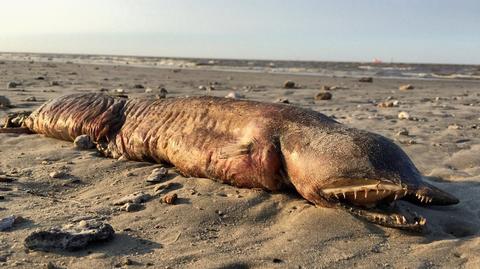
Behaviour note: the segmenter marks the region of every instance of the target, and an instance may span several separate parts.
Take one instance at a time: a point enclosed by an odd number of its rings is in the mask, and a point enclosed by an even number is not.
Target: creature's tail
[[[73,141],[78,135],[88,135],[95,142],[109,138],[119,130],[124,121],[123,110],[125,107],[126,100],[101,94],[75,94],[58,97],[47,102],[31,114],[24,122],[25,127],[34,132],[55,138],[69,141]]]

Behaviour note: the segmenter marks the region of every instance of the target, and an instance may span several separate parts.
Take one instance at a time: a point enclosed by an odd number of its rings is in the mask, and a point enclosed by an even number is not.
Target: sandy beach
[[[11,107],[0,108],[0,118],[11,112],[37,109],[43,102],[60,95],[83,92],[101,92],[126,95],[130,98],[156,98],[163,88],[168,91],[167,98],[208,95],[223,97],[232,92],[245,99],[266,102],[288,99],[290,105],[313,109],[350,126],[378,133],[395,141],[412,159],[428,182],[451,193],[461,200],[456,206],[424,208],[409,204],[411,209],[428,218],[426,233],[419,234],[378,226],[358,219],[344,211],[313,206],[295,193],[269,193],[259,190],[241,189],[202,178],[184,178],[174,168],[166,165],[169,175],[164,182],[152,185],[145,181],[153,169],[164,165],[103,158],[95,150],[83,151],[74,148],[72,143],[38,135],[0,134],[0,177],[12,179],[0,181],[0,219],[12,215],[23,217],[10,229],[0,232],[0,267],[31,268],[133,268],[380,268],[480,268],[480,256],[480,84],[479,80],[373,78],[373,83],[358,82],[358,78],[257,72],[216,71],[191,68],[161,68],[111,64],[107,65],[28,61],[10,61],[6,59],[0,63],[0,95],[10,99]],[[25,238],[34,231],[86,219],[98,219],[110,224],[116,233],[112,241],[93,244],[86,249],[73,252],[47,252],[26,250],[23,244]],[[179,198],[173,206],[162,202],[161,196],[148,200],[140,211],[126,212],[112,202],[139,190],[152,195],[157,185],[172,183],[161,195],[176,193]],[[325,86],[333,86],[331,100],[316,100],[315,96]],[[299,86],[294,89],[284,89],[285,80],[292,80]],[[52,178],[49,174],[59,170],[67,172],[66,177]],[[398,90],[404,84],[410,84],[415,88],[408,90]],[[409,119],[398,119],[399,112],[406,112]],[[17,87],[6,87],[11,81],[20,82]]]

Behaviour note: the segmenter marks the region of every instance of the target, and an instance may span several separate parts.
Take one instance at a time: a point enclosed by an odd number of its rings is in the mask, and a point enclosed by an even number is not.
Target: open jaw
[[[380,225],[414,231],[422,231],[426,224],[426,219],[416,213],[409,210],[401,210],[394,202],[407,196],[416,198],[416,200],[424,204],[430,204],[434,198],[419,194],[414,190],[410,190],[407,185],[386,180],[356,179],[346,179],[337,181],[322,188],[322,193],[325,198],[330,201],[335,202],[341,207],[345,209],[355,216]]]

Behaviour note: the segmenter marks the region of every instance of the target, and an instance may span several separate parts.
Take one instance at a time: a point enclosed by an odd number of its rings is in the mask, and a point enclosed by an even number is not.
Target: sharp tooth
[[[354,191],[354,199],[357,199],[357,191]]]
[[[387,190],[385,189],[383,189],[383,194],[385,194]]]
[[[344,192],[342,192],[343,197],[345,200],[346,196],[346,193]]]
[[[399,217],[397,216],[395,216],[396,222],[399,224],[401,224],[401,221]]]
[[[421,218],[419,223],[421,224],[419,225],[425,225],[426,223],[426,219],[422,217],[423,218]]]
[[[402,222],[405,224],[407,221],[405,217],[406,216],[402,216]]]
[[[339,199],[338,195],[336,194],[338,193],[334,193],[335,198],[338,199]]]
[[[365,194],[364,198],[367,198],[368,193],[368,189],[365,189]]]
[[[376,192],[377,196],[379,193],[379,189],[377,187]]]
[[[423,202],[425,198],[424,196],[421,196],[420,200],[423,204]]]
[[[404,189],[404,193],[405,191],[404,196],[406,196],[408,192],[408,190],[406,189]]]
[[[394,199],[395,200],[399,199],[398,198],[398,194],[395,194]]]

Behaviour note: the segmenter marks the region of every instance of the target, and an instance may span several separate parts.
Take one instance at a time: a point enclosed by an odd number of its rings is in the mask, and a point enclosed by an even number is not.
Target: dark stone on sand
[[[22,85],[21,84],[20,82],[12,81],[11,81],[7,83],[7,88],[12,89],[10,88],[15,88]]]
[[[332,94],[329,92],[320,92],[316,94],[315,99],[316,100],[331,100],[332,98]]]
[[[44,80],[47,78],[44,76],[39,76],[34,79],[38,80]]]
[[[145,87],[141,84],[136,84],[132,87],[135,89],[144,89]]]
[[[166,97],[168,93],[168,91],[164,88],[163,87],[159,89],[159,94],[156,95],[157,100],[158,99],[162,99],[166,98]]]
[[[162,167],[154,169],[146,180],[146,182],[150,183],[151,184],[155,184],[163,181],[166,176],[167,176],[168,172],[168,171],[165,167]]]
[[[11,102],[10,101],[7,97],[3,96],[0,96],[0,108],[7,108],[11,106]]]
[[[371,77],[363,77],[358,80],[360,82],[372,83],[373,82],[373,78]]]
[[[288,104],[290,103],[289,99],[281,97],[277,99],[276,102],[277,103],[281,103]]]
[[[8,229],[12,228],[15,223],[18,222],[19,219],[20,218],[14,215],[12,215],[4,218],[0,219],[0,231],[8,230]]]
[[[61,228],[52,228],[48,230],[34,232],[25,239],[24,245],[27,249],[47,251],[58,250],[74,251],[86,248],[90,243],[105,241],[112,239],[115,233],[112,227],[108,224],[96,221],[80,221],[79,223],[66,225]]]
[[[296,83],[294,81],[288,80],[284,82],[283,87],[287,89],[292,89],[296,87]]]
[[[52,86],[58,86],[61,84],[57,81],[53,81],[49,84]]]

